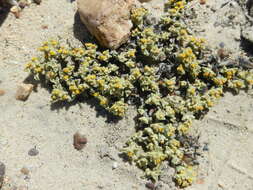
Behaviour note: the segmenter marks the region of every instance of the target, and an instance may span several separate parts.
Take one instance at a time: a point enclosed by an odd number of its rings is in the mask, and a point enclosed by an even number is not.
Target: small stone
[[[224,42],[220,42],[222,43],[219,43],[220,48],[224,48],[225,47],[225,43]]]
[[[5,168],[5,163],[4,165],[1,161],[0,164],[0,190],[2,186],[4,181],[6,166]]]
[[[217,53],[221,60],[222,58],[222,60],[229,57],[229,55],[228,50],[227,52],[224,48],[220,48]]]
[[[109,154],[110,151],[108,146],[104,145],[100,145],[97,147],[98,153],[100,158],[109,157],[109,156],[110,152]]]
[[[14,15],[16,18],[20,18],[20,12],[21,10],[19,6],[13,6],[10,10]]]
[[[0,96],[3,96],[5,93],[5,91],[1,89],[0,90]]]
[[[87,138],[83,135],[78,132],[74,134],[73,139],[73,145],[76,150],[82,150],[87,143]]]
[[[33,89],[33,85],[31,84],[25,84],[23,83],[19,85],[16,93],[16,96],[15,96],[17,100],[26,101]]]
[[[209,151],[209,148],[207,143],[206,142],[203,148],[203,151]]]
[[[21,0],[20,2],[19,0],[19,6],[22,10],[23,9],[27,6],[28,6],[28,4],[25,0]]]
[[[113,162],[112,169],[114,169],[118,168],[118,163],[117,162]]]
[[[44,29],[48,29],[48,25],[42,25],[41,28]]]
[[[24,167],[20,170],[21,172],[21,173],[25,175],[29,175],[29,171],[30,172],[28,168]]]
[[[153,190],[155,190],[155,184],[151,182],[148,182],[145,184],[146,188]]]
[[[206,0],[201,0],[198,2],[202,5],[206,4]]]
[[[34,148],[33,148],[28,151],[28,155],[31,156],[36,156],[40,153],[39,152],[36,148],[35,146]]]
[[[41,0],[34,0],[34,2],[37,4],[39,4],[43,1]]]
[[[199,161],[195,160],[192,161],[193,165],[196,165],[194,166],[199,165],[200,165]]]
[[[204,184],[204,182],[205,182],[203,178],[199,178],[201,179],[196,180],[196,184]]]

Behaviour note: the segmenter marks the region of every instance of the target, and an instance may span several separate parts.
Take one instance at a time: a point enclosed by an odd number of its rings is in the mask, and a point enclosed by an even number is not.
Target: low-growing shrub
[[[148,12],[144,7],[133,10],[131,17],[135,27],[132,31],[132,36],[128,43],[117,50],[102,50],[95,44],[87,43],[82,47],[77,48],[62,46],[58,41],[52,40],[43,44],[40,48],[42,55],[34,58],[26,65],[26,69],[38,79],[44,78],[53,88],[51,94],[52,102],[61,101],[73,101],[77,96],[88,95],[94,97],[99,101],[100,105],[116,116],[124,117],[129,102],[135,104],[138,110],[136,133],[126,142],[126,146],[122,148],[122,152],[128,157],[129,161],[134,163],[140,168],[144,170],[147,177],[155,180],[159,180],[161,162],[167,160],[171,166],[176,168],[175,181],[180,187],[185,187],[191,184],[196,176],[194,165],[185,161],[184,157],[189,157],[193,147],[189,147],[189,143],[185,143],[189,137],[188,132],[192,125],[193,120],[206,113],[224,93],[225,90],[231,89],[235,90],[252,88],[253,82],[253,72],[233,65],[225,66],[220,66],[218,62],[212,60],[212,52],[207,46],[204,39],[198,38],[191,34],[182,20],[184,9],[187,4],[187,0],[169,0],[166,4],[167,11],[158,24],[153,25],[147,22]]]

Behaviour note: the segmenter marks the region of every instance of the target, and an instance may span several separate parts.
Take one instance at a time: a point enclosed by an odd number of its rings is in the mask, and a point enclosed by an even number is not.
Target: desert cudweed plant
[[[251,89],[253,84],[253,70],[246,70],[239,67],[228,66],[216,67],[220,63],[212,64],[207,58],[210,52],[203,39],[192,36],[181,19],[188,1],[182,0],[169,0],[166,4],[167,12],[156,26],[146,23],[147,10],[143,8],[133,10],[131,17],[135,25],[130,42],[115,51],[99,51],[97,44],[87,43],[81,48],[66,47],[53,40],[44,43],[40,48],[42,55],[34,58],[26,65],[26,70],[33,74],[36,80],[44,78],[52,85],[53,89],[51,94],[52,102],[61,101],[73,101],[77,96],[89,95],[97,99],[101,106],[116,116],[123,117],[126,112],[129,100],[138,99],[136,106],[138,110],[138,121],[135,134],[126,142],[126,146],[121,151],[128,157],[129,161],[134,163],[145,172],[146,177],[159,181],[162,161],[168,161],[172,167],[176,167],[175,182],[182,187],[190,186],[196,177],[196,171],[193,164],[184,161],[184,157],[189,154],[190,148],[183,142],[189,137],[189,133],[193,120],[207,112],[224,93],[228,88],[237,91],[241,89]]]

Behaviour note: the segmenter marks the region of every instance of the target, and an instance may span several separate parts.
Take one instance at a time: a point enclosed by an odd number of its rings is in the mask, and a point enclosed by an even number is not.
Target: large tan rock
[[[130,20],[130,11],[132,7],[135,3],[135,0],[78,0],[77,2],[78,10],[80,17],[82,21],[86,26],[92,35],[94,35],[101,45],[108,48],[115,49],[125,42],[126,42],[130,34],[130,30],[132,27],[132,23]]]

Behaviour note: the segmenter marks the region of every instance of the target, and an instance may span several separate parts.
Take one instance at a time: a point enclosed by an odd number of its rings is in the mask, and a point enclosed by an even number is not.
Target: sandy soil
[[[142,172],[135,167],[123,162],[117,153],[134,130],[134,109],[129,110],[126,118],[116,124],[107,122],[107,117],[92,100],[82,103],[78,103],[71,105],[53,105],[49,103],[50,95],[46,88],[39,85],[26,102],[15,101],[15,94],[18,84],[25,80],[28,74],[24,72],[24,65],[31,57],[37,53],[37,48],[43,41],[59,36],[63,39],[68,39],[79,45],[81,40],[88,37],[85,29],[80,23],[76,14],[76,4],[65,0],[43,0],[41,5],[32,5],[22,11],[20,19],[16,19],[12,14],[7,15],[5,19],[0,19],[0,89],[5,90],[6,94],[0,97],[0,161],[6,165],[6,174],[12,186],[25,187],[30,190],[51,190],[55,189],[66,190],[96,190],[100,189],[109,190],[140,190],[145,189],[145,180],[141,178]],[[200,134],[200,141],[205,150],[200,160],[199,179],[189,190],[253,190],[253,96],[242,92],[236,96],[228,94],[209,112],[203,120],[196,122],[194,130]],[[228,50],[237,55],[241,53],[240,32],[240,25],[246,21],[241,9],[235,1],[222,7],[224,0],[213,0],[204,5],[199,5],[198,1],[194,1],[192,6],[199,12],[191,25],[194,31],[201,36],[205,37],[213,48],[218,48],[222,41]],[[158,190],[178,189],[173,185],[171,178],[173,170],[166,166]],[[73,148],[73,135],[77,130],[88,137],[88,145],[80,152]],[[36,156],[29,156],[28,151],[35,146],[40,153]],[[30,171],[28,176],[23,175],[20,171],[24,166]],[[228,19],[229,14],[237,15],[232,21]],[[117,169],[113,168],[117,162]],[[157,0],[159,4],[163,0]]]

